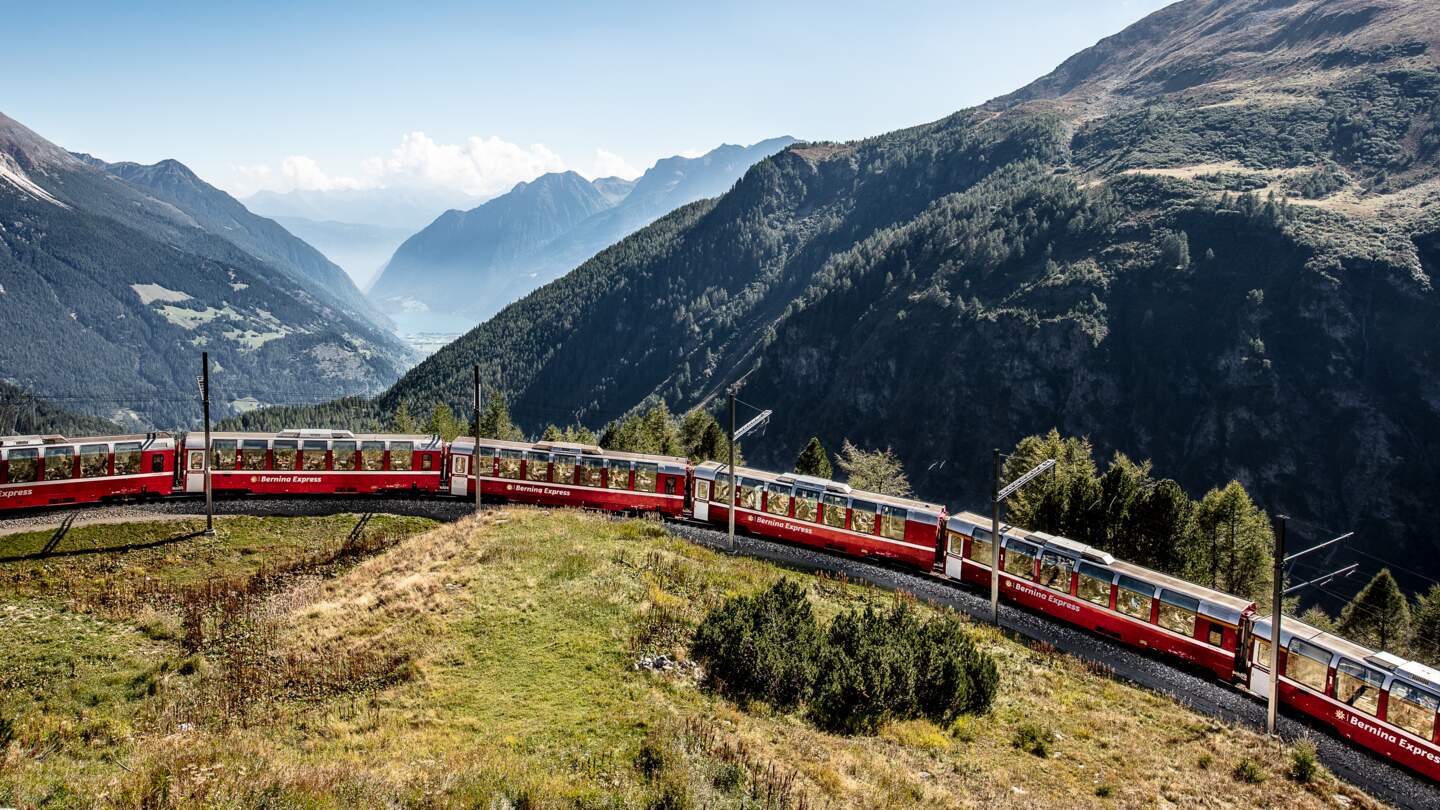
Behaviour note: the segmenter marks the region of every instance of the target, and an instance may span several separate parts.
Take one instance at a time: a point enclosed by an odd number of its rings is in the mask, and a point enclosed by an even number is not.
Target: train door
[[[695,520],[708,521],[708,510],[711,487],[711,481],[694,475],[693,479],[693,503],[692,512]]]
[[[185,480],[184,491],[188,493],[199,493],[204,491],[204,449],[198,448],[185,448],[184,453]]]
[[[450,471],[450,493],[453,495],[466,496],[470,494],[469,487],[470,476],[469,471],[470,456],[458,454],[452,451]]]
[[[1268,697],[1270,689],[1270,654],[1268,641],[1257,637],[1252,634],[1250,638],[1249,675],[1247,687],[1250,692],[1261,697]]]

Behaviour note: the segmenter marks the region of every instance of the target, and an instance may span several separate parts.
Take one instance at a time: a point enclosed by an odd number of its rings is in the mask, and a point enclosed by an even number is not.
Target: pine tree
[[[440,436],[448,442],[454,439],[463,431],[463,426],[446,403],[440,402],[435,405],[425,425],[425,432]]]
[[[1087,438],[1063,437],[1055,428],[1044,436],[1034,435],[1023,438],[1005,462],[1002,472],[1002,482],[1012,481],[1049,457],[1057,460],[1054,468],[1011,496],[1006,503],[1008,515],[1016,524],[1030,529],[1050,532],[1099,545],[1103,542],[1092,535],[1101,521],[1096,517],[1101,495],[1090,443]]]
[[[420,427],[409,411],[407,403],[402,401],[398,406],[391,418],[390,427],[394,432],[404,434],[413,434],[418,432]]]
[[[483,437],[512,441],[524,441],[524,434],[511,420],[505,395],[497,391],[491,394],[488,398],[480,418],[479,433]]]
[[[1241,483],[1233,480],[1224,487],[1210,490],[1195,508],[1191,534],[1187,544],[1187,566],[1190,576],[1220,590],[1257,599],[1265,597],[1269,592],[1273,554],[1273,535],[1267,515],[1255,505]]]
[[[1385,568],[1380,571],[1343,610],[1337,627],[1342,634],[1356,641],[1374,645],[1383,650],[1390,650],[1407,639],[1410,630],[1411,618],[1407,600],[1389,570]]]
[[[564,434],[560,428],[553,424],[551,424],[546,427],[541,436],[541,441],[552,442],[556,442],[563,441]]]
[[[812,437],[797,458],[794,469],[796,473],[828,479],[833,476],[833,469],[827,452],[817,437]]]
[[[1440,664],[1440,584],[1436,584],[1418,600],[1412,613],[1411,633],[1409,643],[1410,654],[1416,659],[1432,666]]]
[[[888,495],[905,497],[911,495],[911,488],[901,462],[890,448],[880,451],[864,451],[845,439],[836,462],[847,473],[847,482],[854,488]]]

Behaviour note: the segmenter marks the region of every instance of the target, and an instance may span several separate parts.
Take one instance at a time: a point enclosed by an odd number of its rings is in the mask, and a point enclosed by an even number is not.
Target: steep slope
[[[849,144],[798,144],[757,165],[725,196],[677,210],[507,309],[414,369],[374,405],[382,413],[405,401],[414,413],[439,400],[464,408],[472,362],[511,399],[512,412],[527,429],[574,420],[600,425],[647,399],[663,397],[674,410],[710,402],[726,383],[751,370],[743,398],[776,410],[768,433],[745,446],[747,458],[763,466],[787,467],[811,434],[834,448],[843,438],[900,452],[921,495],[957,506],[982,502],[989,488],[988,451],[1052,426],[1091,437],[1101,449],[1150,458],[1194,493],[1238,476],[1270,511],[1291,514],[1303,535],[1355,529],[1367,554],[1440,578],[1440,543],[1430,530],[1433,494],[1440,486],[1440,355],[1432,335],[1440,314],[1433,278],[1440,266],[1440,49],[1440,6],[1399,0],[1192,0],[1169,7],[1065,62],[1057,71],[1015,94],[932,123]]]
[[[679,206],[727,191],[748,167],[794,141],[790,138],[776,138],[747,147],[724,145],[698,158],[673,157],[662,160],[633,183],[608,177],[590,183],[572,172],[547,174],[469,212],[449,211],[399,248],[369,293],[382,309],[401,322],[436,331],[466,329],[532,290],[574,268],[600,250]]]
[[[0,316],[9,327],[9,339],[0,343],[0,378],[33,388],[41,398],[63,397],[68,405],[111,418],[173,426],[192,419],[196,406],[188,401],[201,348],[211,351],[222,412],[228,403],[291,401],[377,389],[395,378],[411,355],[394,337],[331,303],[312,283],[300,283],[287,272],[203,228],[192,214],[72,155],[10,119],[0,116]]]
[[[328,303],[344,311],[373,321],[380,329],[388,326],[385,317],[374,309],[343,270],[310,245],[293,235],[275,221],[253,214],[234,198],[206,183],[177,160],[165,160],[149,166],[129,162],[107,163],[87,155],[77,155],[85,162],[178,209],[190,217],[195,226],[230,242],[251,255],[285,272]]]

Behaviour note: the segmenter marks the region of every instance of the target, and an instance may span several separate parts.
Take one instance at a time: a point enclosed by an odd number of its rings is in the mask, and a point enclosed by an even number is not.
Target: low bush
[[[1031,723],[1024,723],[1016,729],[1012,742],[1013,747],[1044,759],[1050,755],[1050,747],[1054,741],[1054,736],[1052,731],[1037,724]]]
[[[1294,781],[1303,784],[1313,781],[1317,775],[1319,770],[1316,746],[1308,740],[1302,740],[1292,749],[1290,775]]]
[[[692,646],[692,656],[705,665],[707,681],[720,692],[742,703],[754,700],[763,700],[780,709],[793,708],[809,696],[815,679],[820,633],[804,588],[789,580],[781,580],[760,595],[731,598],[708,614],[697,629]]]
[[[1238,781],[1250,784],[1260,784],[1267,780],[1267,775],[1259,764],[1247,756],[1238,762],[1232,772],[1233,777]]]

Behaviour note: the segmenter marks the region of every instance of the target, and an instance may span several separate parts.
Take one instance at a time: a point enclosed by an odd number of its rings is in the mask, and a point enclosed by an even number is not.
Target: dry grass
[[[1285,777],[1291,758],[1285,748],[1107,678],[1095,669],[975,627],[980,642],[999,660],[1004,680],[995,709],[947,728],[907,721],[870,738],[841,738],[817,731],[796,715],[741,711],[688,680],[634,670],[640,653],[683,653],[686,637],[703,613],[728,595],[762,588],[785,573],[767,564],[723,556],[677,541],[651,522],[613,520],[579,513],[501,510],[403,539],[394,546],[347,568],[303,578],[265,595],[228,629],[247,652],[210,642],[188,658],[178,640],[148,639],[136,620],[83,616],[31,597],[0,593],[0,624],[10,606],[25,610],[31,632],[22,643],[0,641],[0,654],[41,656],[61,644],[64,629],[82,624],[93,639],[80,654],[82,681],[133,684],[86,709],[83,697],[52,699],[34,678],[12,685],[19,698],[5,703],[21,720],[0,772],[0,806],[1327,807],[1330,795],[1374,805],[1326,774],[1304,788]],[[809,587],[820,617],[869,601],[887,602],[889,594],[835,580],[798,575]],[[253,675],[256,685],[243,715],[215,710],[238,666],[290,674]],[[341,678],[308,692],[294,687],[339,662],[377,662],[378,672],[348,689]],[[1054,735],[1047,759],[1017,750],[1012,743],[1018,727],[1038,724]],[[1249,757],[1270,777],[1258,784],[1236,782],[1233,767]],[[110,731],[74,728],[70,717],[108,719]]]

